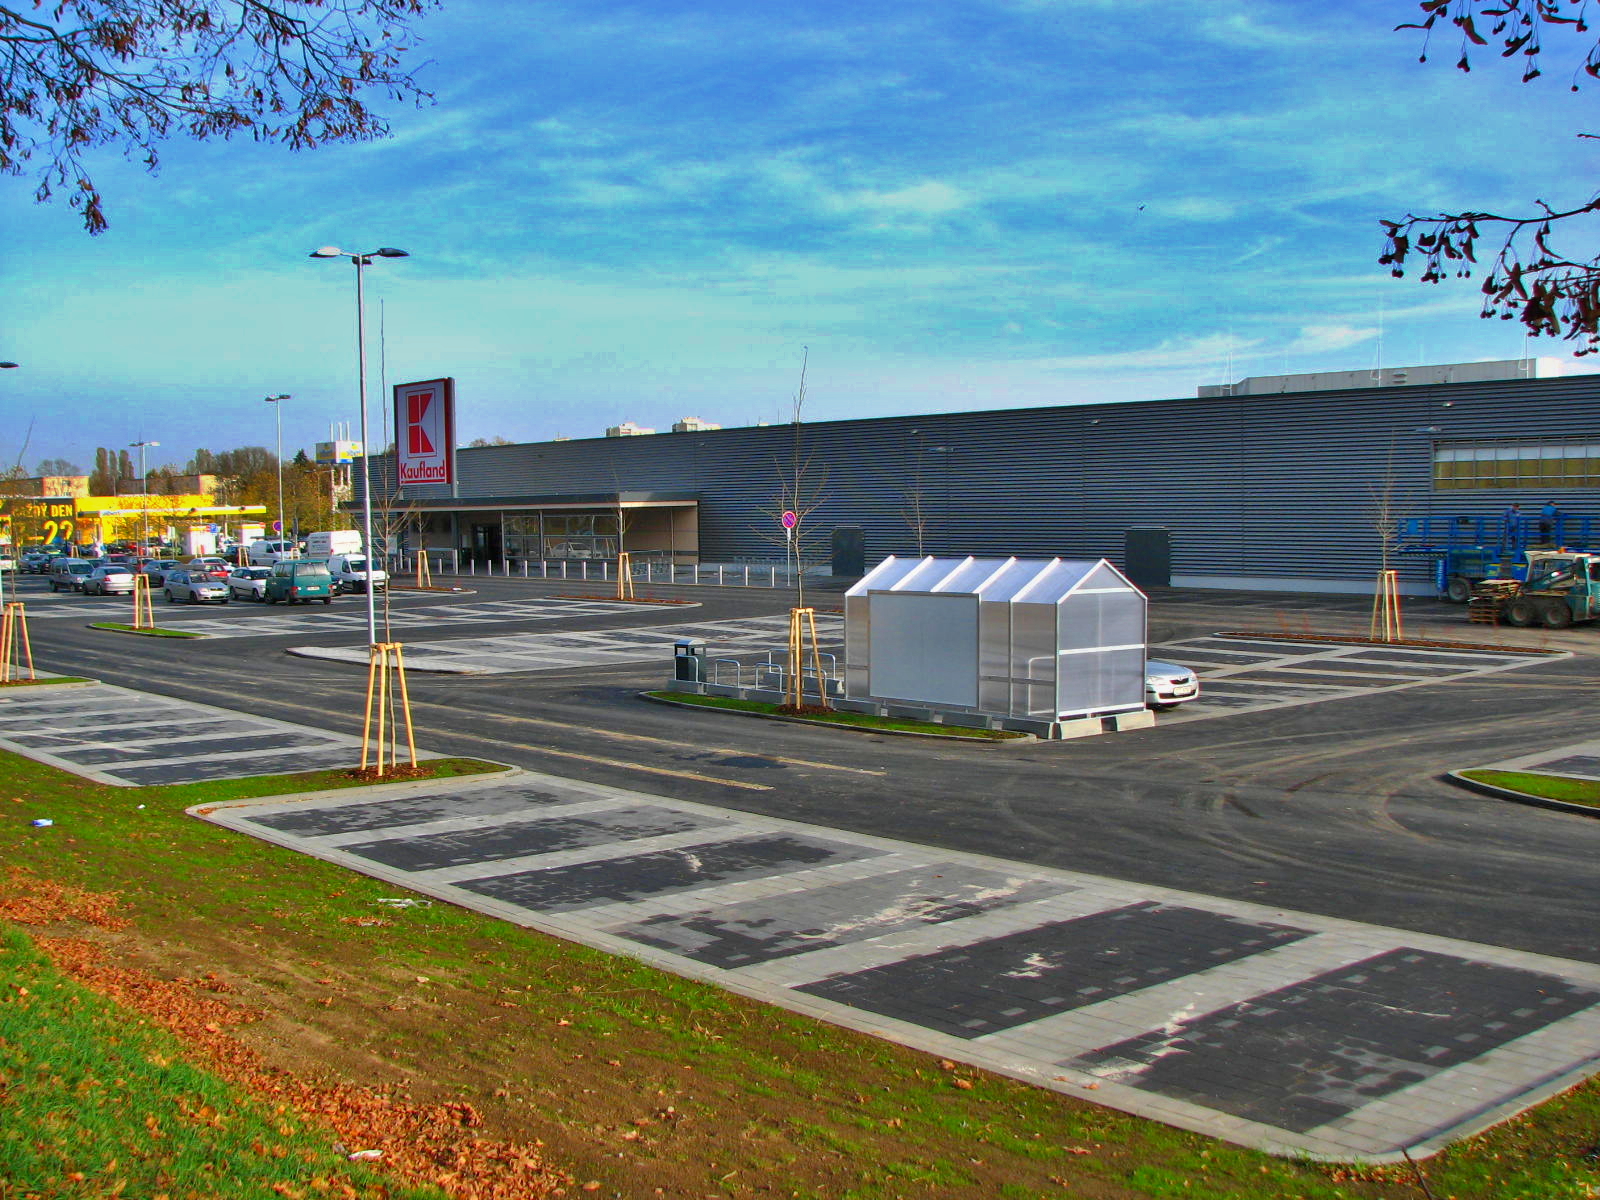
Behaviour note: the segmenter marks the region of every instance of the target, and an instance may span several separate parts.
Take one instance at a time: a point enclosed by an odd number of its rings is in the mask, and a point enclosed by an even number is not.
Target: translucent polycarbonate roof
[[[892,555],[876,566],[847,591],[845,596],[866,596],[873,592],[893,591],[975,595],[982,601],[1007,603],[1059,604],[1075,593],[1114,591],[1138,593],[1138,589],[1105,559],[1092,560],[950,557],[901,558]]]

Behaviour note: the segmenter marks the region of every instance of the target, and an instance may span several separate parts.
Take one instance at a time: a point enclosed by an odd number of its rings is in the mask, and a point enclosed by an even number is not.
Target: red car
[[[205,556],[193,559],[184,565],[184,569],[193,574],[201,574],[213,581],[225,581],[233,569],[225,559],[215,556]]]

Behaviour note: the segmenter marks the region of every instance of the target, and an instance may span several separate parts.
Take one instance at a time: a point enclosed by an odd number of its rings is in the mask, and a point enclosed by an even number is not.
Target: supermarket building
[[[1404,591],[1431,591],[1429,563],[1385,552],[1385,524],[1492,538],[1513,502],[1530,514],[1552,501],[1573,521],[1600,512],[1600,374],[1562,375],[1560,360],[1526,359],[1313,375],[1256,377],[1171,399],[905,416],[608,437],[459,449],[455,483],[395,487],[391,458],[373,458],[374,504],[389,520],[402,513],[406,542],[515,570],[523,562],[610,559],[623,547],[635,558],[688,563],[785,562],[781,510],[799,508],[808,562],[842,563],[839,574],[858,574],[889,554],[1108,558],[1146,585],[1340,592],[1365,592],[1384,563],[1399,568]]]

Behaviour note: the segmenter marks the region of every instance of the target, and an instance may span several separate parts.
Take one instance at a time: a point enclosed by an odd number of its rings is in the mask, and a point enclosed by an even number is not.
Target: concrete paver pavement
[[[843,1025],[1135,1113],[1275,1152],[1375,1162],[1424,1155],[1583,1079],[1600,1061],[1600,966],[747,815],[604,786],[527,774],[507,779],[205,807],[204,819],[447,901],[618,953]]]

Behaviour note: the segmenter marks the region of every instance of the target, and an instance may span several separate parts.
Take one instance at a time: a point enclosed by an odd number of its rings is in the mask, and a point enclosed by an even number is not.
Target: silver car
[[[225,581],[231,598],[239,598],[257,601],[264,601],[266,580],[272,573],[271,567],[236,567]]]
[[[1165,661],[1147,660],[1145,666],[1145,692],[1146,704],[1157,711],[1168,711],[1197,698],[1200,693],[1198,676],[1191,669]]]
[[[55,592],[65,589],[79,591],[94,568],[85,560],[74,558],[58,558],[53,561],[49,575],[50,591]]]
[[[81,586],[81,591],[87,595],[96,595],[131,594],[134,589],[134,575],[128,567],[113,564],[94,567]]]
[[[200,572],[190,572],[182,568],[167,571],[163,588],[168,603],[176,603],[180,599],[196,604],[214,600],[222,604],[229,603],[229,590],[225,583],[212,579]]]

